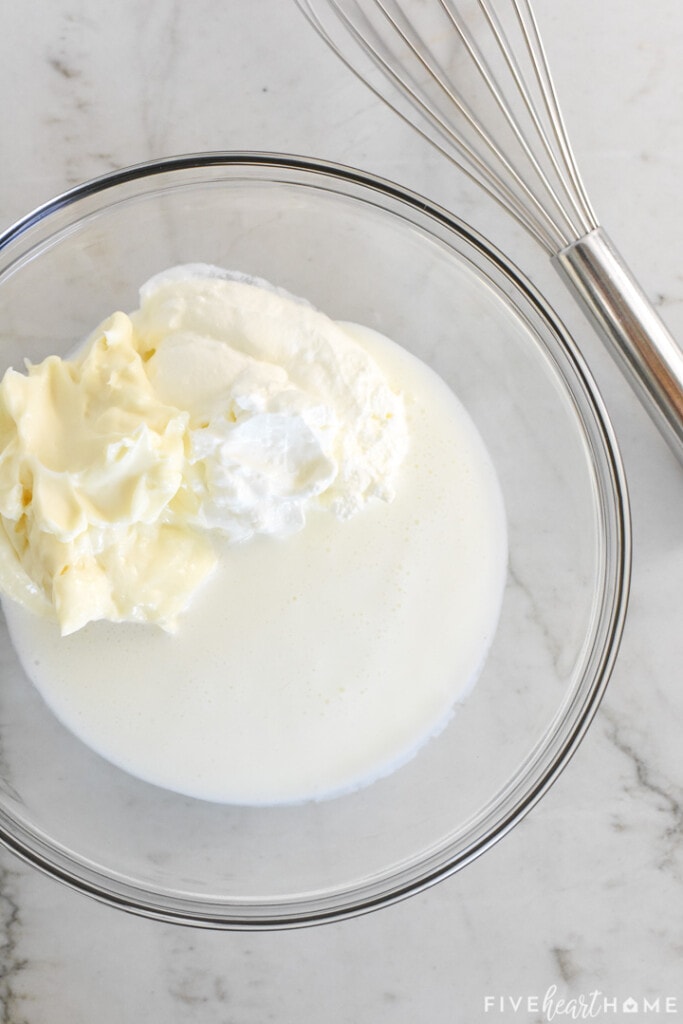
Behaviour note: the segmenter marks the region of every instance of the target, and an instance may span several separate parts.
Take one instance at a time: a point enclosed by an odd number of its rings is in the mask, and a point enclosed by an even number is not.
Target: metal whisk
[[[529,0],[496,0],[495,8],[489,0],[295,0],[320,35],[361,79],[514,217],[548,253],[588,315],[602,331],[623,371],[678,457],[683,461],[683,354],[598,223],[583,186],[568,139],[535,16]]]

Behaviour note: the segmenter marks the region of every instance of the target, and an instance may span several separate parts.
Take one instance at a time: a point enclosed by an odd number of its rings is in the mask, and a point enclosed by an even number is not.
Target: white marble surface
[[[622,649],[604,704],[570,767],[534,811],[502,842],[459,875],[404,903],[358,920],[294,933],[248,934],[203,932],[157,924],[108,909],[39,875],[5,852],[0,853],[0,1020],[16,1024],[145,1021],[244,1024],[319,1022],[350,1024],[546,1021],[550,1015],[532,1001],[556,985],[556,998],[578,999],[598,990],[609,1000],[600,1016],[621,1021],[621,1001],[633,995],[640,1008],[626,1020],[683,1019],[683,710],[681,616],[683,577],[683,475],[541,255],[435,153],[375,100],[319,43],[290,0],[200,0],[190,5],[164,0],[103,5],[83,0],[31,0],[0,11],[0,138],[0,227],[72,184],[115,167],[175,153],[214,149],[263,149],[306,153],[359,166],[399,181],[454,209],[507,249],[549,296],[581,341],[613,418],[622,447],[632,498],[634,541],[632,599]],[[539,13],[576,152],[597,211],[677,337],[683,337],[682,173],[683,169],[683,8],[678,0],[625,4],[620,0],[537,0]],[[659,1013],[643,1010],[643,998],[659,1003]]]

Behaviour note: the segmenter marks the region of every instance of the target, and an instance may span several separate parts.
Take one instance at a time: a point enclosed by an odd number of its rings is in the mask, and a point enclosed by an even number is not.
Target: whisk
[[[601,330],[623,372],[679,459],[683,462],[683,354],[596,219],[581,180],[569,142],[536,19],[529,0],[495,0],[449,0],[295,0],[319,34],[363,81],[492,197],[546,250],[580,304]]]

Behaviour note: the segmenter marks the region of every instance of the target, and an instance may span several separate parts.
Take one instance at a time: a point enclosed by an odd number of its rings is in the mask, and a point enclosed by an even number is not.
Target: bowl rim
[[[347,183],[399,203],[463,239],[510,284],[553,332],[571,365],[591,413],[604,476],[613,500],[614,539],[613,594],[600,614],[604,619],[603,639],[593,671],[593,684],[564,742],[531,788],[492,829],[485,833],[461,855],[385,892],[362,894],[340,906],[310,905],[316,901],[277,904],[286,912],[272,915],[241,913],[239,902],[225,903],[222,916],[213,903],[171,899],[155,891],[137,888],[101,872],[84,873],[82,865],[69,866],[67,857],[59,863],[6,828],[0,812],[0,844],[45,874],[103,903],[149,918],[200,927],[239,930],[272,930],[306,926],[353,917],[397,902],[426,889],[465,866],[496,844],[527,814],[560,775],[575,752],[598,709],[616,660],[626,618],[630,584],[632,539],[627,481],[615,433],[597,386],[579,348],[551,306],[521,270],[490,241],[461,218],[423,196],[392,181],[354,167],[307,156],[265,151],[240,150],[182,154],[133,164],[95,177],[64,191],[25,215],[0,234],[0,253],[42,221],[79,201],[125,184],[170,173],[215,168],[257,168],[299,172],[331,182]]]

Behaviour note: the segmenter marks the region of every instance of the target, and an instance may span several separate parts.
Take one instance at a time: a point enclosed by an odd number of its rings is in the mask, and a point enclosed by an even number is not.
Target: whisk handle
[[[683,462],[683,353],[601,227],[597,228],[558,253],[553,260],[585,311],[602,330],[609,343],[614,357],[645,407],[679,459]]]

